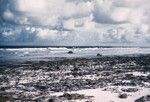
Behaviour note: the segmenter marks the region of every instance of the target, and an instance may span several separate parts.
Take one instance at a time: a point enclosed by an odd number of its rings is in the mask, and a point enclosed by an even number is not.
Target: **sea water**
[[[47,61],[54,60],[62,58],[77,58],[81,57],[83,58],[96,57],[96,56],[98,53],[104,56],[109,56],[120,55],[118,56],[125,55],[133,55],[146,54],[150,54],[150,48],[130,48],[132,47],[126,48],[128,47],[124,48],[115,47],[109,48],[98,47],[86,48],[76,48],[58,47],[46,47],[44,48],[1,48],[0,51],[0,61],[1,63],[9,61],[34,61],[45,60]],[[71,54],[67,53],[70,51],[74,52]]]

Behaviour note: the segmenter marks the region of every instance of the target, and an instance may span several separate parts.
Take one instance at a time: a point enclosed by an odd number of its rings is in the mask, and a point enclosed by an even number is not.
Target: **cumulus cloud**
[[[124,43],[136,44],[141,43],[149,43],[150,23],[150,1],[148,0],[89,0],[0,0],[0,41],[4,43],[11,42],[39,42],[37,43],[44,42],[57,45],[63,44],[61,45],[100,45],[103,43],[117,43],[115,44]]]

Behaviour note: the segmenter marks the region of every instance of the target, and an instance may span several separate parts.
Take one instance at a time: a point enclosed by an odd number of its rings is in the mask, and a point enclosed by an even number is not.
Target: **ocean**
[[[150,54],[150,48],[132,47],[41,47],[35,46],[29,47],[25,47],[21,46],[23,47],[6,47],[0,48],[0,61],[1,63],[10,62],[16,62],[33,61],[46,61],[59,60],[63,58],[81,58],[79,57],[86,58],[97,57],[97,54],[100,54],[104,56],[113,56],[130,55],[135,55],[146,54]],[[70,54],[67,52],[71,51],[74,52]]]

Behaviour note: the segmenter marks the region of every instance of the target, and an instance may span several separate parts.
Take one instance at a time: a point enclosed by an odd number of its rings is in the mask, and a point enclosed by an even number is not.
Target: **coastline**
[[[100,93],[105,93],[103,97],[108,97],[108,102],[113,101],[116,102],[127,102],[125,101],[132,102],[136,98],[140,98],[143,96],[148,95],[148,92],[150,92],[150,70],[149,65],[150,67],[149,59],[150,61],[150,55],[139,55],[135,56],[104,56],[92,58],[76,58],[59,60],[53,61],[38,61],[34,62],[30,61],[18,64],[7,64],[1,65],[0,78],[0,99],[5,100],[13,101],[19,102],[16,100],[21,100],[33,102],[74,102],[98,102],[96,98],[100,99]],[[140,92],[144,93],[138,96],[134,96]],[[100,92],[98,97],[96,96],[95,92]],[[118,97],[123,93],[124,97]],[[100,102],[107,102],[105,99]],[[96,90],[94,91],[87,91],[89,90]],[[59,95],[56,93],[62,93]],[[92,92],[89,94],[87,93]],[[110,101],[109,99],[110,96]],[[140,101],[143,102],[145,101]]]

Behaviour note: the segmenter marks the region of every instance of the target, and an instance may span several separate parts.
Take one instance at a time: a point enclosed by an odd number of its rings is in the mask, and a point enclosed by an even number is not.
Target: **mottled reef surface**
[[[77,93],[70,93],[73,91],[75,92],[79,90],[90,89],[102,89],[102,91],[110,91],[118,94],[118,98],[125,99],[129,98],[131,93],[138,92],[140,89],[137,87],[144,88],[150,90],[150,55],[130,55],[128,56],[101,56],[93,58],[78,58],[68,59],[66,58],[62,60],[52,61],[43,61],[33,62],[29,61],[22,63],[5,64],[1,63],[0,66],[0,102],[58,102],[94,102],[95,97],[90,95],[86,95]],[[150,93],[140,97],[135,100],[135,102],[150,102]],[[122,86],[128,86],[125,88]],[[121,89],[117,88],[121,86]],[[116,101],[111,101],[114,102]]]

